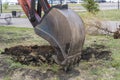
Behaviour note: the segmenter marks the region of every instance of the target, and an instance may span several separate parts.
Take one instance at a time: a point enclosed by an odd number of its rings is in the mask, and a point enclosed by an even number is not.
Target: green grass
[[[15,69],[22,68],[26,67],[26,65],[24,65],[18,62],[16,62],[12,60],[10,60],[12,59],[8,56],[4,59],[5,63],[9,65],[7,70],[9,71],[6,73],[8,73],[13,70]],[[10,74],[7,74],[6,74],[3,79],[4,80],[11,80],[11,78]]]
[[[87,80],[90,80],[92,77],[92,79],[97,78],[94,80],[119,80],[120,76],[120,61],[119,63],[120,59],[120,39],[113,39],[113,37],[107,36],[97,35],[99,36],[91,36],[87,35],[86,37],[86,41],[84,47],[84,48],[89,47],[93,44],[97,44],[106,46],[106,48],[100,50],[104,50],[111,51],[111,59],[109,60],[101,60],[103,59],[97,60],[94,59],[89,61],[84,61],[80,63],[80,66],[83,72],[86,72],[82,75],[88,75],[88,76]]]
[[[7,76],[2,80],[11,80],[9,76]]]
[[[73,4],[75,3],[69,3],[68,6],[71,7],[77,7],[82,5],[80,4],[75,4],[77,3]]]
[[[8,9],[4,9],[3,7],[3,13],[9,13],[13,11],[23,11],[21,7],[19,6],[21,5],[8,5]]]
[[[97,15],[97,17],[102,18],[104,19],[102,20],[107,20],[120,21],[120,13],[119,15],[120,11],[120,10],[107,10],[105,11],[100,11]]]
[[[19,28],[8,26],[10,27],[0,26],[0,51],[4,51],[2,50],[6,47],[11,47],[17,45],[15,44],[20,45],[32,45],[36,44],[39,45],[48,44],[47,41],[46,41],[35,34],[33,29],[31,28]]]
[[[84,48],[85,50],[88,47],[96,47],[91,45],[95,44],[102,45],[106,46],[105,47],[98,50],[102,51],[106,50],[111,52],[111,59],[109,60],[99,59],[97,60],[93,58],[88,61],[81,61],[79,67],[76,67],[76,69],[80,71],[81,74],[76,77],[75,76],[75,80],[80,80],[80,79],[85,77],[86,79],[87,80],[119,80],[120,78],[120,46],[120,39],[113,39],[113,37],[111,36],[106,36],[102,35],[92,36],[88,35],[87,34],[85,43]],[[37,44],[35,45],[40,45],[49,44],[46,41],[39,37],[35,34],[32,28],[22,28],[10,27],[0,26],[0,50],[3,51],[6,47],[10,47],[18,45],[32,45]],[[8,60],[9,64],[10,62],[11,64],[10,68],[15,68],[22,67],[32,69],[38,69],[38,68],[38,67],[28,66],[21,65],[20,63],[13,62]],[[58,71],[59,67],[56,65],[54,65],[50,66],[46,64],[39,67],[40,71],[41,70],[51,69],[52,70],[56,72]],[[86,76],[87,74],[87,78]]]
[[[120,11],[120,10],[104,10],[102,11],[103,10],[99,11],[96,15],[93,15],[87,12],[78,12],[78,13],[83,19],[87,19],[85,18],[90,19],[91,17],[95,17],[102,20],[115,21],[120,21],[120,13],[119,15]]]
[[[5,62],[9,64],[9,69],[21,68],[27,66],[25,65],[24,65],[18,62],[16,62],[10,59],[10,57],[7,57],[5,60]]]
[[[103,10],[99,11],[97,15],[93,17],[96,17],[102,20],[108,20],[111,21],[109,20],[116,21],[120,21],[120,13],[119,15],[120,11],[120,10]],[[17,11],[18,12],[19,11],[23,11],[20,5],[9,5],[8,9],[5,10],[3,7],[3,12],[8,12]],[[86,19],[87,18],[88,19],[94,16],[89,16],[91,15],[87,12],[77,12],[81,17]],[[70,8],[71,7],[77,7],[82,5],[80,4],[68,4]],[[26,18],[26,16],[21,16],[22,18]]]
[[[94,17],[96,17],[103,20],[109,20],[116,21],[120,21],[120,13],[119,15],[120,11],[120,10],[116,10],[118,9],[114,10],[103,10],[99,11],[97,15]],[[76,12],[83,18],[90,18],[92,16],[87,12]],[[67,4],[70,5],[68,6],[72,8],[73,7],[78,7],[82,5],[80,4]]]

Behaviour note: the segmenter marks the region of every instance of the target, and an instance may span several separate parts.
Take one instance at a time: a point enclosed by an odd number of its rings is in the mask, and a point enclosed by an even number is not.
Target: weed
[[[77,13],[84,19],[82,20],[86,19],[90,19],[94,17],[99,18],[97,19],[104,20],[115,21],[119,21],[120,19],[120,13],[119,15],[120,11],[120,10],[102,10],[98,12],[99,13],[95,15],[95,16],[90,14],[87,12],[82,12],[78,13],[80,12]]]
[[[56,64],[54,64],[51,66],[51,70],[55,72],[58,72],[60,68],[61,67]]]
[[[15,46],[16,45],[33,45],[31,44],[35,45],[34,44],[38,45],[39,43],[39,45],[48,44],[48,42],[43,39],[39,37],[34,33],[33,29],[29,28],[21,28],[11,27],[13,26],[10,27],[0,26],[0,46],[1,50],[2,50],[7,47]]]
[[[9,68],[19,68],[24,66],[18,62],[13,62],[10,66]]]
[[[81,74],[79,75],[80,77],[79,76],[78,80],[82,79],[80,78],[81,76],[83,80],[84,79],[84,75],[86,80],[93,80],[94,76],[95,76],[95,80],[119,80],[120,78],[120,62],[119,64],[120,58],[120,39],[116,40],[111,37],[111,36],[98,35],[94,36],[88,35],[86,37],[84,48],[85,50],[88,47],[90,47],[89,50],[93,49],[95,51],[103,53],[103,51],[107,51],[111,52],[110,55],[110,57],[113,59],[97,59],[91,60],[91,59],[87,61],[81,61],[79,67],[76,68],[79,69]],[[17,39],[12,41],[14,42],[9,42],[8,40],[8,43],[4,42],[4,41],[0,43],[0,51],[2,51],[7,47],[12,47],[18,45],[32,45],[37,44],[35,45],[42,44],[49,44],[44,40],[42,39],[37,36],[36,35],[32,29],[27,28],[23,28],[7,27],[0,27],[0,40],[2,35],[3,40],[4,39]],[[7,59],[7,61],[10,65],[10,69],[11,68],[23,67],[29,69],[29,68],[34,70],[35,69],[39,70],[44,71],[49,69],[55,72],[57,72],[59,70],[59,66],[53,64],[52,66],[48,65],[49,64],[44,64],[38,68],[39,67],[27,66],[22,65],[19,63],[17,63],[9,59]],[[30,38],[23,40],[16,40],[21,38],[21,36],[24,37],[28,36],[26,35],[31,36]],[[52,78],[55,80],[59,80],[59,78]],[[86,51],[92,54],[95,54],[92,52]],[[74,77],[74,80],[76,80],[76,77]],[[105,54],[107,54],[106,52]],[[87,78],[86,76],[87,74]],[[104,55],[103,56],[104,58]],[[7,80],[7,77],[6,79]],[[9,77],[8,79],[9,80]]]
[[[11,80],[10,77],[6,76],[3,80]]]
[[[15,62],[8,57],[6,60],[6,62],[10,65],[9,68],[12,69],[23,67],[26,66],[21,64],[22,63],[16,62]]]
[[[119,67],[120,69],[120,64],[119,60],[115,60],[111,61],[111,66],[118,69]]]

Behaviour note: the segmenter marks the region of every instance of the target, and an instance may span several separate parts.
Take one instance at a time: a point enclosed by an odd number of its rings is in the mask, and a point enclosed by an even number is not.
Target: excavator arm
[[[39,24],[41,19],[42,9],[43,9],[45,13],[49,10],[50,6],[47,1],[48,0],[38,0],[37,5],[37,9],[35,8],[36,6],[36,0],[19,0],[19,2],[22,8],[30,21],[33,26],[34,27]]]
[[[37,2],[36,4],[36,0],[19,0],[19,2],[28,18],[33,26],[36,33],[38,35],[45,39],[52,45],[56,52],[56,55],[53,55],[53,57],[57,64],[58,64],[65,67],[66,69],[72,65],[74,65],[78,63],[80,59],[81,55],[81,51],[84,43],[85,37],[85,32],[84,25],[82,20],[75,12],[70,9],[69,9],[67,5],[56,5],[51,7],[48,3],[47,0],[37,0]],[[41,14],[43,10],[44,14],[44,15],[42,18]]]

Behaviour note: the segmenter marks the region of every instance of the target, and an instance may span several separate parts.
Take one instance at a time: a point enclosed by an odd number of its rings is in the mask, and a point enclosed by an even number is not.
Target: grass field
[[[119,15],[120,11],[120,10],[103,10],[105,11],[100,11],[95,15],[93,15],[87,12],[78,12],[78,13],[83,19],[87,19],[85,18],[90,19],[91,17],[95,17],[101,20],[115,21],[120,21],[120,13]]]
[[[80,75],[75,77],[74,80],[82,80],[80,79],[87,80],[119,80],[120,78],[120,46],[120,39],[113,39],[113,37],[112,36],[108,36],[100,35],[94,36],[86,35],[86,39],[84,47],[85,52],[88,53],[86,52],[90,53],[86,55],[93,54],[91,55],[92,57],[89,61],[83,60],[81,62],[78,68],[77,66],[76,68],[79,72],[80,70]],[[4,51],[4,48],[10,47],[18,45],[34,45],[34,44],[38,45],[42,45],[49,44],[46,41],[39,37],[34,33],[33,29],[27,28],[22,28],[10,27],[0,26],[0,52]],[[102,59],[95,59],[94,55],[94,52],[89,52],[89,48],[93,48],[92,49],[97,51],[98,52],[110,52],[110,59],[107,59],[108,55],[106,54],[104,54]],[[17,63],[15,64],[15,63],[11,65],[15,65],[21,66],[21,65]],[[55,65],[53,68],[55,69]],[[58,80],[60,79],[56,79],[54,80]],[[87,74],[87,78],[86,76]],[[104,58],[106,59],[103,59]]]
[[[35,34],[33,30],[34,29],[26,28],[20,28],[12,27],[8,26],[10,27],[0,26],[0,50],[2,50],[6,47],[9,47],[17,45],[15,44],[20,45],[29,45],[38,44],[39,45],[48,44],[46,41],[36,35]]]
[[[3,13],[11,13],[13,11],[22,11],[22,8],[18,5],[8,5],[8,9],[4,9],[4,6],[3,9]]]
[[[98,12],[95,17],[96,17],[102,20],[109,20],[116,21],[120,21],[120,13],[119,15],[120,11],[120,10],[102,10]],[[16,11],[22,11],[21,7],[18,5],[9,5],[8,9],[4,10],[6,9],[3,9],[3,12],[12,12],[13,10]],[[76,12],[83,18],[90,18],[91,17],[89,13],[87,12]],[[81,4],[69,4],[70,7],[76,7],[81,6]],[[25,18],[26,18],[26,16],[22,16]]]

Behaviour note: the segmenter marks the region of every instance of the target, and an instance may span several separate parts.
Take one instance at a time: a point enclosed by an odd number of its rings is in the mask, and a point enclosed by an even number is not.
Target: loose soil
[[[50,64],[54,64],[55,62],[52,57],[52,55],[56,54],[55,53],[54,49],[50,46],[36,46],[38,45],[30,46],[24,46],[20,45],[18,46],[13,47],[9,48],[6,48],[4,52],[2,52],[2,54],[6,54],[12,56],[12,58],[13,60],[21,63],[26,65],[39,66],[43,64],[43,63],[46,64],[44,63]]]
[[[117,27],[117,31],[115,31],[113,36],[115,40],[116,39],[120,39],[120,25],[118,29]]]
[[[6,54],[12,56],[12,59],[17,62],[19,62],[26,65],[39,66],[41,66],[43,64],[50,64],[48,65],[56,64],[53,58],[52,59],[52,55],[55,55],[55,50],[50,46],[40,46],[36,45],[32,46],[24,46],[20,45],[18,46],[13,47],[9,48],[6,48],[4,52],[2,52],[2,54]],[[88,47],[82,51],[81,60],[87,60],[87,61],[91,59],[92,58],[93,58],[94,57],[92,56],[93,54],[95,59],[105,59],[107,60],[111,58],[111,54],[110,54],[111,52],[107,50],[103,50],[105,49],[105,46],[103,45],[99,45],[95,44],[90,47]]]
[[[0,80],[80,80],[78,79],[87,80],[93,80],[94,77],[90,79],[84,78],[82,77],[86,75],[87,75],[81,68],[77,69],[73,68],[72,70],[67,72],[67,73],[60,69],[57,72],[52,70],[53,69],[48,69],[44,72],[43,73],[40,69],[22,68],[10,68],[10,65],[4,61],[5,55],[10,56],[11,56],[13,61],[22,63],[22,64],[35,66],[39,66],[39,68],[42,64],[46,64],[51,65],[56,64],[52,57],[55,53],[54,49],[50,46],[40,46],[36,45],[30,46],[24,46],[21,45],[13,47],[9,48],[6,48],[2,53],[0,57],[0,66],[1,64],[0,68],[4,68],[1,70],[0,71]],[[84,60],[88,61],[93,58],[96,59],[94,60],[101,59],[110,60],[111,58],[111,51],[107,50],[106,46],[102,45],[94,44],[89,47],[85,48],[82,52],[81,58],[82,62]],[[5,78],[6,76],[7,75],[9,79]],[[79,78],[79,79],[76,78],[80,77]],[[93,56],[94,54],[94,58]]]

